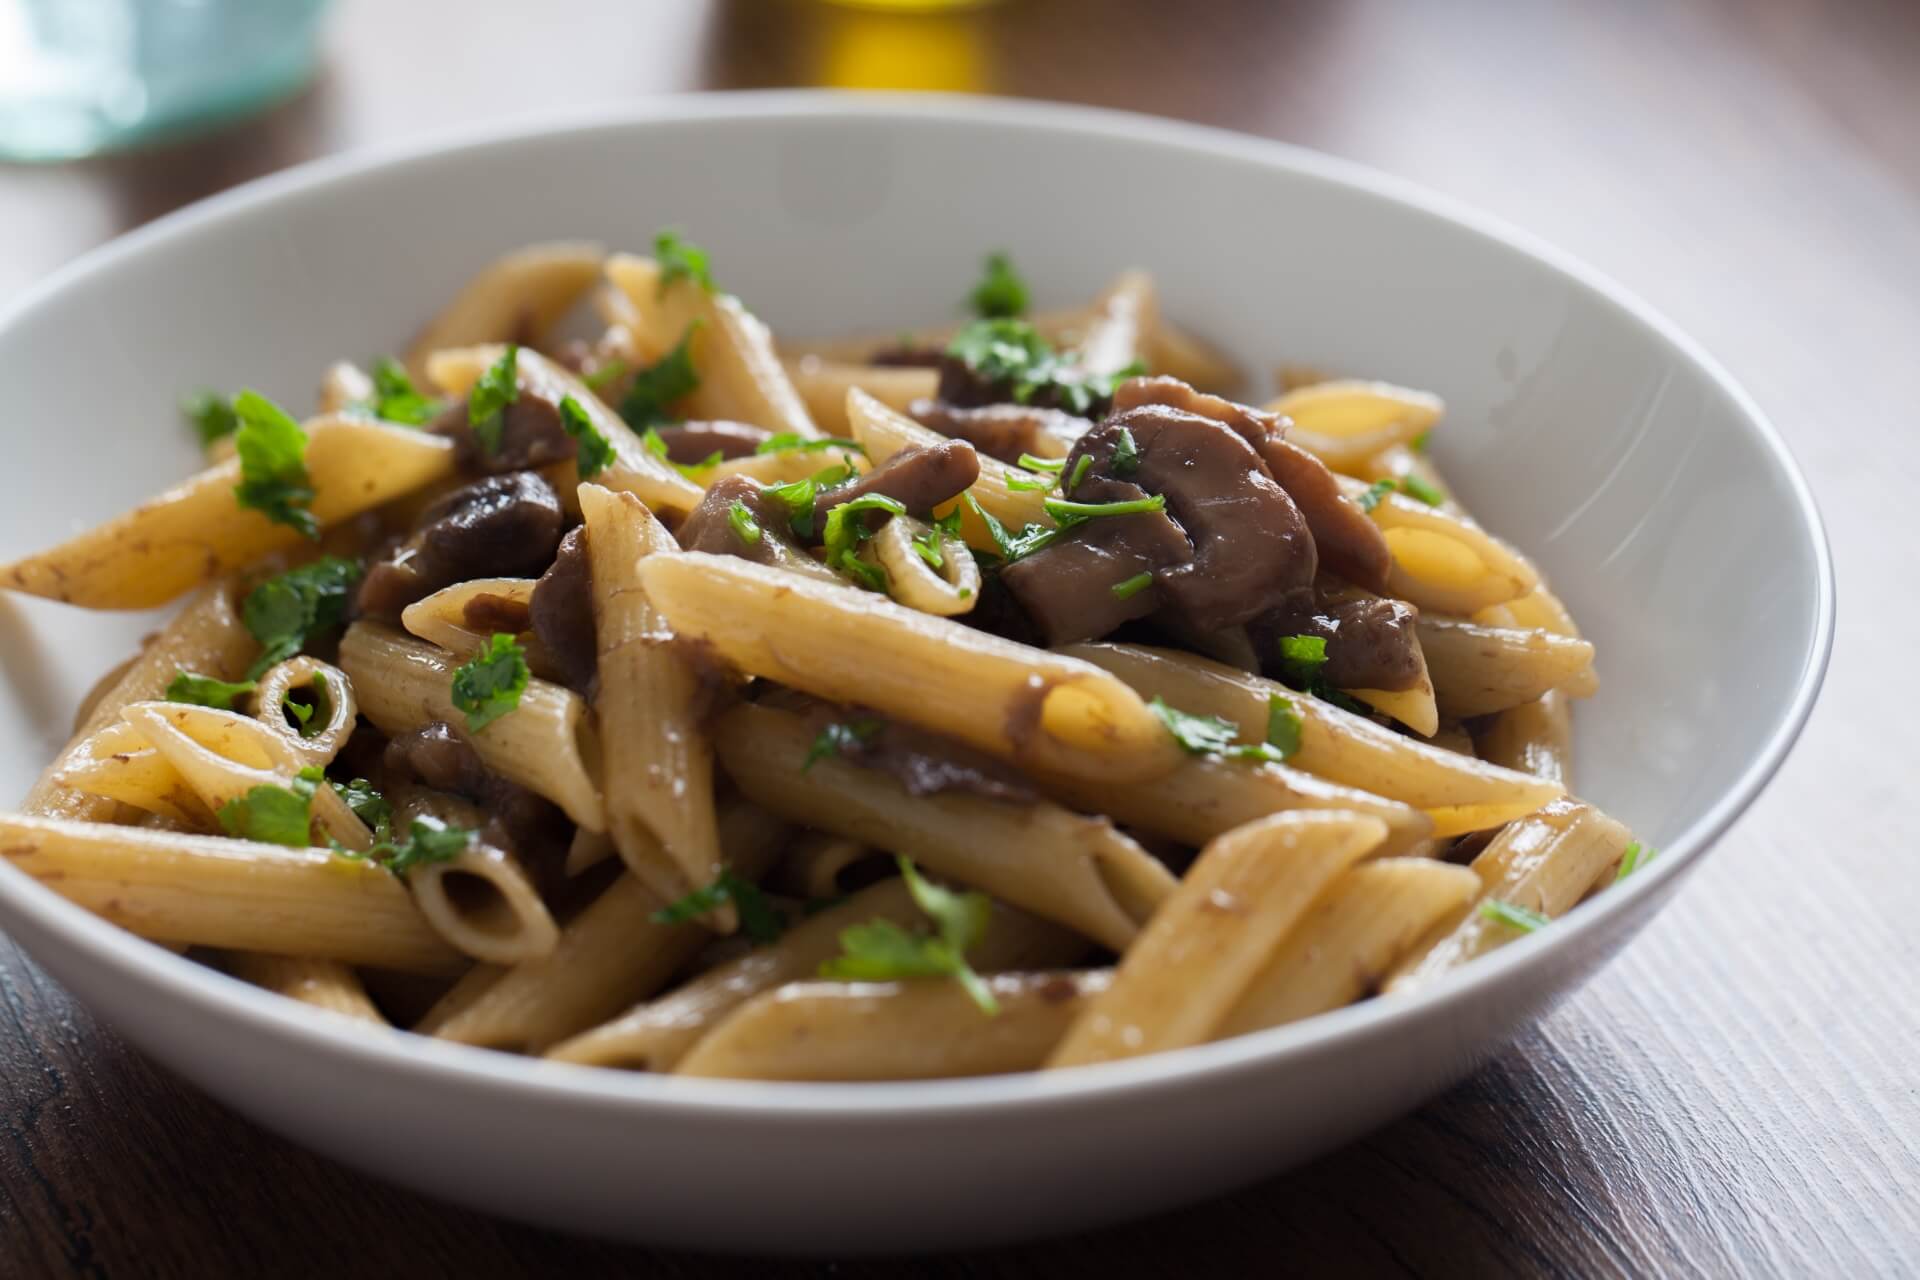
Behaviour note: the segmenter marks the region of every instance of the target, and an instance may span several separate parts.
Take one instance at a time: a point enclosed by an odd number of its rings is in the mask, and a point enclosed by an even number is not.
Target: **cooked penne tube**
[[[1480,879],[1469,869],[1421,858],[1384,858],[1357,865],[1337,876],[1264,964],[1219,1027],[1215,1039],[1244,1034],[1337,1008],[1369,995],[1393,965],[1443,919],[1456,918],[1479,893]]]
[[[1436,700],[1436,690],[1430,675],[1423,669],[1419,683],[1407,690],[1387,690],[1356,688],[1343,691],[1376,711],[1398,721],[1422,737],[1431,738],[1440,728],[1440,709]]]
[[[907,448],[934,446],[948,439],[887,407],[857,388],[848,393],[847,414],[853,437],[860,441],[875,467]],[[1056,523],[1044,508],[1045,493],[1038,488],[1016,489],[1008,483],[1027,474],[983,453],[979,457],[979,477],[968,491],[980,508],[1015,534],[1031,523],[1051,527]],[[986,552],[997,548],[981,516],[963,501],[956,506],[962,515],[962,534],[968,544]]]
[[[1539,629],[1576,640],[1583,637],[1565,604],[1543,583],[1524,596],[1480,611],[1473,616],[1473,621],[1488,626]],[[1598,690],[1597,672],[1590,666],[1568,680],[1561,688],[1570,698],[1591,698]]]
[[[535,346],[542,345],[550,328],[598,281],[605,250],[590,242],[553,242],[526,246],[503,255],[484,268],[424,327],[408,349],[406,363],[415,378],[425,375],[427,357],[443,348],[509,341]]]
[[[457,973],[464,960],[429,928],[402,884],[381,868],[318,849],[296,849],[248,841],[0,813],[0,854],[54,891],[135,934],[159,942],[312,957],[426,973]]]
[[[731,557],[689,552],[645,560],[638,568],[639,583],[679,636],[705,642],[721,658],[749,674],[770,678],[830,701],[861,705],[966,742],[982,751],[1031,767],[1116,782],[1162,776],[1178,765],[1180,755],[1165,727],[1125,684],[1084,661],[1031,649],[850,587],[823,583]]]
[[[568,879],[577,876],[606,860],[617,855],[610,836],[603,832],[594,832],[584,828],[577,828],[568,850],[563,869]]]
[[[608,831],[630,872],[668,902],[713,881],[722,869],[714,806],[712,748],[701,722],[708,699],[703,680],[685,653],[674,646],[672,634],[637,576],[643,560],[680,554],[672,535],[633,497],[586,483],[578,491],[585,519],[597,642],[598,686],[595,698],[606,777],[613,781],[606,794]],[[715,926],[729,933],[737,924],[730,906],[723,906],[715,915]]]
[[[687,414],[698,419],[736,421],[811,438],[820,434],[774,349],[769,330],[732,295],[704,289],[694,280],[665,281],[654,260],[618,253],[606,262],[606,277],[625,294],[638,316],[637,339],[641,347],[665,353],[691,331],[691,358],[700,383],[686,398]]]
[[[322,1009],[368,1025],[384,1027],[389,1024],[368,995],[362,982],[350,967],[335,960],[241,952],[226,956],[225,966],[230,974],[261,988],[314,1007]]]
[[[1265,410],[1291,419],[1288,440],[1315,454],[1334,471],[1352,474],[1362,469],[1370,458],[1391,447],[1410,443],[1435,426],[1445,408],[1437,396],[1386,383],[1344,379],[1317,382],[1291,390],[1269,403]]]
[[[69,755],[53,779],[66,797],[74,800],[100,804],[102,813],[86,820],[111,819],[115,802],[178,822],[188,829],[206,831],[217,829],[217,820],[169,761],[152,748],[134,727],[123,722],[96,732],[84,741],[80,750]],[[63,812],[45,816],[70,816]]]
[[[352,406],[371,400],[377,392],[371,376],[350,361],[338,361],[328,367],[323,376],[317,397],[316,412],[323,415],[347,413]]]
[[[1411,602],[1426,612],[1463,616],[1525,596],[1539,585],[1537,571],[1514,551],[1469,520],[1395,493],[1378,496],[1370,512],[1395,558],[1388,577],[1388,594]],[[1343,492],[1357,500],[1366,494],[1366,486],[1358,480],[1342,479]]]
[[[1189,756],[1171,775],[1118,788],[1080,779],[1046,776],[1039,779],[1046,792],[1082,812],[1107,814],[1119,823],[1198,847],[1236,827],[1282,811],[1297,809],[1335,809],[1359,812],[1381,819],[1389,834],[1375,854],[1383,857],[1407,852],[1428,838],[1434,825],[1422,811],[1395,800],[1331,782],[1284,764]]]
[[[1319,699],[1297,693],[1282,685],[1202,658],[1139,646],[1083,643],[1062,650],[1114,673],[1144,696],[1157,697],[1190,714],[1218,716],[1239,725],[1246,741],[1264,740],[1274,696],[1282,697],[1300,722],[1300,747],[1290,764],[1318,776],[1427,810],[1436,820],[1435,835],[1450,835],[1497,825],[1529,813],[1563,793],[1557,784],[1437,749],[1388,731]]]
[[[1472,758],[1479,758],[1479,754],[1469,732],[1458,721],[1449,721],[1441,725],[1428,739],[1428,744],[1436,748]]]
[[[1553,689],[1534,701],[1504,710],[1495,717],[1478,742],[1483,758],[1496,765],[1551,780],[1569,788],[1573,787],[1571,726],[1567,694]]]
[[[983,580],[977,563],[964,542],[944,534],[909,516],[894,516],[866,545],[862,553],[886,571],[889,597],[910,608],[939,616],[952,617],[971,611],[978,602]],[[927,560],[928,553],[939,558],[938,567]]]
[[[1593,645],[1544,630],[1526,630],[1491,627],[1455,619],[1422,617],[1417,624],[1420,645],[1427,656],[1438,706],[1448,717],[1457,719],[1490,714],[1536,700],[1546,692],[1562,687],[1592,666]]]
[[[557,945],[549,955],[512,966],[454,1008],[437,1008],[416,1030],[460,1043],[537,1054],[654,994],[713,936],[696,923],[670,924],[653,918],[667,903],[628,873],[620,876],[561,930]],[[749,881],[757,881],[770,865],[788,828],[751,804],[729,804],[720,819],[721,840],[730,871]]]
[[[1449,514],[1465,516],[1465,512],[1437,467],[1428,455],[1409,444],[1395,444],[1368,458],[1354,469],[1351,474],[1370,483],[1383,480],[1390,480],[1405,493],[1410,480],[1415,487],[1422,485],[1441,498],[1437,508]]]
[[[542,680],[531,680],[516,708],[476,733],[467,733],[465,717],[451,705],[451,684],[458,660],[441,650],[386,627],[362,621],[349,627],[340,644],[339,665],[354,683],[362,714],[391,737],[443,721],[469,740],[489,769],[554,801],[578,824],[598,832],[606,829],[605,809],[597,779],[601,749],[585,701],[571,691]]]
[[[396,830],[405,832],[421,817],[474,833],[466,848],[451,858],[421,863],[406,873],[407,884],[423,917],[450,945],[485,964],[506,965],[547,956],[555,949],[560,931],[519,858],[491,843],[483,835],[489,814],[465,800],[410,785],[389,788]]]
[[[1478,904],[1505,903],[1553,920],[1578,903],[1598,877],[1619,861],[1631,837],[1625,828],[1593,807],[1570,797],[1554,801],[1535,814],[1507,825],[1470,864],[1481,884]],[[1424,986],[1472,959],[1521,936],[1522,930],[1479,909],[1446,926],[1398,966],[1386,990],[1400,992]]]
[[[1121,960],[1111,985],[1083,1009],[1044,1065],[1051,1069],[1109,1061],[1201,1043],[1213,1036],[1281,940],[1295,926],[1328,883],[1379,845],[1387,830],[1378,819],[1355,813],[1305,810],[1278,814],[1236,829],[1210,843]]]
[[[957,983],[928,981],[873,983],[794,982],[756,996],[721,1021],[682,1058],[674,1072],[682,1076],[805,1081],[909,1080],[989,1075],[1037,1069],[1087,1004],[1110,986],[1111,970],[1053,971],[997,974],[984,979],[1000,1010],[989,1019]]]
[[[834,447],[825,449],[783,449],[720,461],[697,471],[696,480],[704,487],[710,487],[729,476],[744,475],[763,486],[786,484],[806,479],[832,467],[845,465],[857,473],[866,470],[866,459],[855,449]]]
[[[715,725],[715,743],[728,774],[754,802],[797,823],[907,855],[940,874],[977,887],[1026,910],[1066,925],[1118,951],[1124,948],[1175,886],[1164,867],[1104,819],[1079,816],[1046,802],[1008,803],[952,791],[915,798],[891,777],[832,757],[807,762],[814,733],[802,716],[750,704],[728,711]]]
[[[592,479],[606,487],[631,492],[655,510],[688,512],[700,501],[702,487],[678,471],[670,462],[652,452],[627,423],[575,375],[537,352],[521,348],[514,357],[517,389],[557,406],[570,397],[613,450],[613,458]],[[448,395],[466,397],[482,374],[504,354],[504,345],[484,345],[436,352],[428,362],[429,377]],[[570,462],[566,471],[576,472]]]
[[[935,369],[909,366],[889,366],[829,361],[816,356],[803,356],[783,361],[789,377],[818,427],[830,434],[846,434],[850,428],[847,407],[848,392],[856,388],[903,415],[914,400],[932,398],[937,392],[939,376]]]
[[[142,609],[164,604],[196,586],[273,552],[302,544],[301,533],[237,503],[234,491],[241,479],[238,459],[216,465],[149,501],[55,547],[0,568],[0,587],[94,609]],[[354,418],[328,417],[308,421],[305,462],[315,494],[310,510],[323,529],[452,473],[452,444],[431,434]]]
[[[401,624],[409,634],[464,658],[485,647],[492,634],[503,633],[526,637],[532,624],[528,612],[536,580],[528,578],[482,578],[456,583],[433,593],[405,607],[401,614]]]
[[[672,1070],[700,1038],[748,999],[787,983],[816,976],[822,964],[841,953],[840,934],[852,926],[883,919],[908,929],[926,920],[901,878],[894,877],[856,893],[845,902],[812,915],[791,928],[776,941],[702,973],[662,998],[641,1005],[615,1020],[556,1046],[547,1056],[562,1061],[662,1072]],[[1059,928],[1012,909],[997,906],[984,937],[967,957],[977,970],[989,973],[1000,969],[1049,967],[1074,960],[1085,951],[1085,943]]]
[[[1108,375],[1118,374],[1137,363],[1145,364],[1151,337],[1158,327],[1158,297],[1152,276],[1142,270],[1128,270],[1115,280],[1095,303],[1077,352],[1079,364],[1090,372]]]
[[[781,888],[804,899],[823,900],[839,897],[860,886],[846,882],[855,867],[892,868],[892,861],[885,853],[859,841],[819,832],[809,832],[798,839],[782,860],[776,874]]]
[[[334,759],[350,738],[356,724],[357,706],[351,681],[338,668],[308,656],[300,655],[271,667],[260,676],[254,698],[254,718],[280,740],[288,755],[302,765],[323,767]],[[289,693],[306,689],[311,700],[311,719],[297,726],[289,721],[285,706]]]

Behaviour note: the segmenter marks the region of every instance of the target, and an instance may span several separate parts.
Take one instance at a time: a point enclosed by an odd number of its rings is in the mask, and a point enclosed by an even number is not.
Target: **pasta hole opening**
[[[524,922],[509,898],[495,881],[483,874],[451,868],[439,876],[439,889],[452,913],[466,926],[490,937],[505,939],[517,937],[523,932]]]

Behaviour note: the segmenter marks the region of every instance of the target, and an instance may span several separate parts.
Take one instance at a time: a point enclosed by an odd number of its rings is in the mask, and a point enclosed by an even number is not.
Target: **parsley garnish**
[[[932,570],[939,571],[944,567],[945,559],[942,547],[945,535],[939,527],[929,529],[926,534],[916,537],[912,541],[913,550]]]
[[[412,820],[407,838],[397,842],[387,838],[378,839],[365,853],[348,850],[336,844],[334,848],[337,854],[356,860],[372,862],[400,878],[420,866],[453,860],[466,851],[475,836],[472,830],[448,826],[433,817],[423,816]]]
[[[1117,383],[1145,371],[1140,361],[1112,374],[1092,374],[1080,369],[1054,351],[1028,322],[1007,318],[988,318],[974,321],[959,332],[946,349],[946,354],[962,361],[976,374],[990,383],[1010,383],[1014,401],[1027,404],[1044,389],[1073,412],[1087,415],[1099,401],[1109,400]]]
[[[293,847],[310,846],[311,803],[320,778],[319,769],[304,769],[285,787],[273,784],[254,786],[242,796],[230,800],[218,810],[217,817],[226,833],[235,837]]]
[[[1417,454],[1427,454],[1430,445],[1431,429],[1420,433],[1410,444],[1411,449]]]
[[[517,708],[531,678],[523,647],[513,635],[494,632],[486,646],[471,660],[457,669],[452,678],[451,699],[454,708],[466,713],[468,730],[476,733]]]
[[[180,406],[180,413],[194,428],[203,447],[207,447],[238,430],[239,421],[232,404],[227,398],[209,390],[203,390],[184,399]]]
[[[813,452],[836,448],[866,453],[864,447],[856,440],[838,437],[808,438],[792,432],[781,432],[758,444],[755,449],[756,456],[790,451]]]
[[[1533,932],[1552,923],[1549,918],[1538,912],[1501,899],[1490,898],[1480,904],[1479,912],[1481,916],[1521,932]]]
[[[710,914],[722,904],[731,901],[738,907],[741,929],[756,943],[773,942],[784,932],[788,922],[784,913],[775,906],[757,886],[728,869],[710,884],[695,890],[652,914],[651,918],[655,923],[675,924],[688,922]]]
[[[995,251],[985,259],[982,278],[968,296],[968,304],[977,315],[984,318],[1008,318],[1021,316],[1028,309],[1029,297],[1026,285],[1014,269],[1007,254]]]
[[[832,507],[828,512],[823,533],[826,565],[850,577],[868,590],[885,591],[888,576],[881,567],[857,559],[860,545],[872,536],[866,521],[855,517],[867,511],[881,511],[891,515],[905,515],[906,508],[901,502],[884,494],[870,493]]]
[[[1615,884],[1624,879],[1657,856],[1659,851],[1636,840],[1630,843],[1625,850],[1615,880]]]
[[[818,496],[853,480],[854,470],[842,464],[825,468],[802,480],[763,488],[760,493],[764,499],[779,504],[787,511],[789,525],[794,537],[811,542],[815,532],[814,510]]]
[[[304,702],[295,700],[296,690],[288,690],[283,697],[283,712],[290,715],[302,738],[312,737],[325,730],[331,718],[331,699],[325,675],[316,673],[311,681],[309,701]]]
[[[1047,459],[1023,452],[1019,457],[1018,464],[1021,468],[1031,471],[1057,474],[1064,470],[1065,458]]]
[[[675,424],[681,420],[670,412],[670,406],[695,391],[701,383],[691,358],[690,340],[703,321],[696,317],[673,348],[657,362],[636,372],[619,408],[622,417],[638,431],[650,426]]]
[[[1009,534],[1003,523],[982,508],[969,491],[963,497],[968,506],[981,518],[997,548],[1002,561],[1010,563],[1038,551],[1059,537],[1079,521],[1068,522],[1051,528],[1034,523],[1027,524],[1018,535]]]
[[[1140,460],[1136,442],[1129,429],[1122,427],[1118,431],[1114,449],[1110,461],[1111,468],[1116,476],[1125,476],[1133,474],[1138,470]],[[1076,485],[1079,478],[1076,474]],[[1083,454],[1083,462],[1087,458]]]
[[[334,782],[328,783],[351,811],[372,830],[376,843],[390,839],[392,806],[366,778],[356,778],[345,784]]]
[[[1362,513],[1371,513],[1387,495],[1395,490],[1396,482],[1391,479],[1381,479],[1375,481],[1356,501]]]
[[[558,409],[563,428],[577,443],[577,466],[579,477],[583,480],[591,479],[616,460],[615,450],[604,434],[595,426],[587,412],[573,396],[567,395],[561,400]]]
[[[256,689],[256,684],[251,680],[240,682],[228,682],[209,676],[180,669],[166,688],[163,696],[168,701],[209,707],[225,710],[233,710],[236,699]]]
[[[1117,599],[1124,600],[1130,599],[1148,587],[1153,582],[1153,574],[1149,571],[1144,571],[1123,581],[1112,585],[1111,592]]]
[[[1057,520],[1066,521],[1075,517],[1088,518],[1116,516],[1163,511],[1165,506],[1165,495],[1155,494],[1143,498],[1104,503],[1086,503],[1060,499],[1048,499],[1044,504],[1045,510]]]
[[[1276,693],[1269,695],[1268,703],[1269,709],[1266,743],[1276,750],[1282,762],[1298,753],[1302,743],[1303,720],[1288,698]]]
[[[1031,477],[1015,473],[1008,473],[1005,483],[1008,490],[1017,492],[1050,491],[1058,482],[1058,476],[1039,476]]]
[[[660,270],[656,297],[663,297],[670,286],[681,280],[690,280],[704,292],[711,294],[715,288],[706,251],[686,239],[674,228],[658,232],[654,241],[654,256]]]
[[[831,723],[822,730],[811,746],[801,766],[801,771],[806,772],[821,759],[858,749],[873,739],[883,727],[881,720],[871,718],[845,722]]]
[[[581,380],[589,389],[598,392],[628,373],[630,367],[624,359],[615,358],[605,362],[589,372],[582,375]]]
[[[375,365],[372,374],[374,397],[354,406],[383,421],[413,426],[424,425],[440,415],[446,408],[446,401],[427,397],[418,391],[403,366],[389,357],[382,357]]]
[[[518,399],[517,370],[518,345],[508,343],[503,354],[483,372],[471,391],[468,407],[468,421],[476,439],[488,455],[497,453],[501,446],[504,427],[503,410]]]
[[[1445,500],[1445,495],[1438,489],[1417,475],[1410,473],[1401,478],[1400,487],[1404,492],[1429,506],[1441,506]]]
[[[739,499],[730,504],[728,515],[729,523],[735,535],[746,547],[758,544],[763,536],[762,529],[745,503]]]
[[[1320,677],[1320,671],[1328,661],[1326,652],[1327,642],[1325,637],[1301,634],[1281,637],[1278,646],[1283,673],[1288,682],[1302,688],[1307,688]]]
[[[1232,748],[1239,731],[1236,724],[1218,717],[1192,715],[1172,706],[1157,696],[1149,704],[1149,709],[1160,718],[1181,748],[1190,754],[1202,755],[1221,754]]]
[[[239,424],[234,438],[242,479],[233,491],[240,506],[259,511],[272,521],[290,526],[308,538],[318,539],[319,527],[309,508],[315,494],[303,456],[309,438],[297,422],[280,407],[253,390],[243,390],[231,403]]]
[[[242,608],[243,622],[264,650],[247,671],[247,680],[257,679],[266,669],[297,654],[313,634],[339,624],[344,618],[352,586],[361,575],[358,563],[330,555],[262,582],[249,594]]]
[[[1070,493],[1085,477],[1087,473],[1091,468],[1093,461],[1091,454],[1083,453],[1077,461],[1071,473],[1061,486],[1063,493]]]
[[[852,981],[880,981],[924,977],[951,977],[959,982],[983,1013],[994,1016],[1000,1009],[985,981],[965,960],[965,952],[980,942],[990,922],[991,901],[983,892],[958,893],[924,881],[910,859],[902,855],[896,859],[914,902],[934,921],[938,936],[912,933],[889,920],[874,920],[844,929],[839,936],[843,954],[824,963],[819,972],[824,977]]]

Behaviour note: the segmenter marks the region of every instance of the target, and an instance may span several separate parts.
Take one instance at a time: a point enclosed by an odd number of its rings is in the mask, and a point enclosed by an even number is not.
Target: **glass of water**
[[[188,131],[245,114],[294,91],[309,79],[315,66],[317,25],[328,0],[0,0],[0,159],[39,161],[69,159]]]

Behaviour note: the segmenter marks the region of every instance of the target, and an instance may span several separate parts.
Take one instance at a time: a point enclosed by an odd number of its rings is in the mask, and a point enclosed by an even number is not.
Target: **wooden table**
[[[1911,1274],[1920,1267],[1920,877],[1898,804],[1912,795],[1920,731],[1900,700],[1915,642],[1920,441],[1920,7],[1909,0],[1553,2],[1018,0],[962,18],[923,21],[855,16],[809,3],[558,0],[489,11],[455,0],[347,1],[334,16],[331,59],[314,89],[247,126],[188,146],[57,169],[0,171],[0,291],[22,285],[107,237],[223,186],[338,149],[547,106],[616,103],[667,90],[816,83],[964,88],[1132,107],[1299,141],[1413,177],[1553,239],[1634,288],[1719,354],[1780,424],[1825,504],[1846,600],[1827,692],[1791,762],[1674,904],[1615,965],[1487,1068],[1419,1113],[1306,1169],[1205,1206],[1086,1238],[920,1264],[916,1274],[1501,1274]],[[0,1274],[775,1274],[783,1269],[608,1247],[506,1225],[378,1185],[263,1134],[144,1062],[0,941]],[[880,1264],[846,1263],[833,1275],[880,1275]]]

